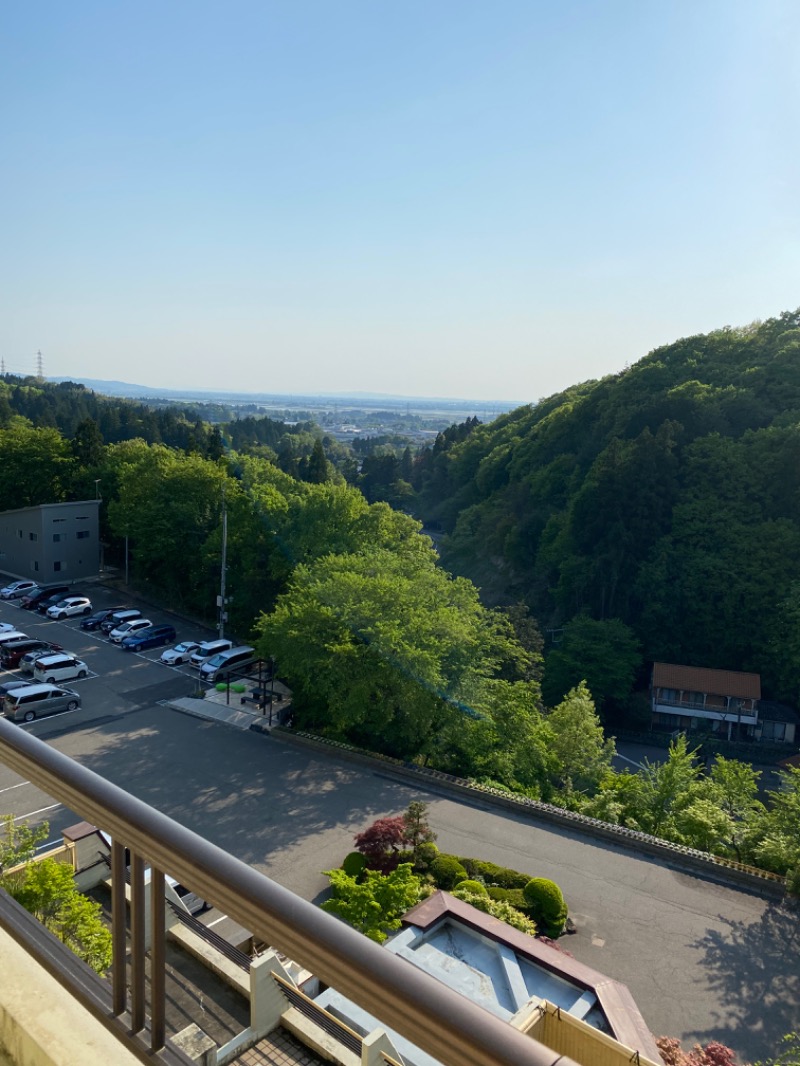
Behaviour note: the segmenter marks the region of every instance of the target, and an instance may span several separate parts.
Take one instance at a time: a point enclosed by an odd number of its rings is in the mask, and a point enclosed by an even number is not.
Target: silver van
[[[5,716],[17,722],[23,721],[28,722],[37,718],[66,711],[73,711],[81,707],[81,698],[77,692],[47,684],[33,684],[9,691],[4,698],[4,708]]]
[[[202,642],[192,654],[189,660],[190,665],[195,669],[199,669],[208,659],[217,654],[228,650],[233,647],[233,641],[226,639],[217,639],[210,641]]]
[[[241,670],[255,662],[255,649],[248,646],[239,646],[214,655],[200,667],[200,679],[205,682],[213,684],[219,680],[225,680],[227,676],[235,671],[235,676],[240,676]]]

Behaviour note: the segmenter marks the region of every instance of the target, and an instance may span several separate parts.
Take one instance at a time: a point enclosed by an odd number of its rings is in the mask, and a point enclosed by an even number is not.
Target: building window
[[[39,569],[39,564],[37,560],[32,563],[32,567],[33,571],[38,571]]]
[[[29,532],[29,537],[30,541],[38,541],[38,534],[33,532]]]
[[[54,534],[53,535],[53,542],[60,542],[61,538],[61,534],[60,533],[56,533]]]
[[[76,516],[74,521],[87,521],[89,520],[88,516]]]
[[[87,530],[81,530],[76,533],[76,539],[85,539],[90,536],[90,532]]]
[[[53,564],[53,568],[54,572],[62,571],[66,568],[65,564],[60,561],[55,561]]]
[[[782,722],[768,721],[762,721],[762,740],[769,740],[779,742],[785,741],[786,728],[786,724]]]

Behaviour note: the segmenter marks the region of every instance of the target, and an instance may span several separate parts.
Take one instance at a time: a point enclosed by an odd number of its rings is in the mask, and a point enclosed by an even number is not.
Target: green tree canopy
[[[568,797],[573,792],[593,792],[610,766],[615,750],[613,741],[605,739],[601,723],[596,713],[593,700],[585,682],[581,681],[546,718],[550,739],[550,747],[555,759],[555,785]]]
[[[259,620],[259,649],[265,656],[275,656],[294,690],[297,722],[406,758],[432,751],[437,736],[453,720],[482,714],[481,698],[487,692],[482,683],[496,674],[509,660],[524,663],[525,653],[515,641],[508,623],[481,606],[474,586],[439,569],[429,554],[402,556],[382,548],[360,555],[332,555],[296,569],[286,594],[280,598],[274,611]]]
[[[374,941],[381,943],[387,939],[388,934],[400,928],[402,915],[419,900],[421,882],[413,873],[412,863],[401,863],[396,869],[385,875],[376,870],[364,870],[363,879],[352,878],[341,869],[325,871],[331,882],[331,897],[322,904],[323,909],[339,917]]]
[[[584,680],[599,710],[623,707],[629,698],[641,659],[638,641],[632,629],[618,619],[599,621],[582,614],[564,625],[561,641],[546,657],[542,689],[545,702],[552,706],[580,682]]]

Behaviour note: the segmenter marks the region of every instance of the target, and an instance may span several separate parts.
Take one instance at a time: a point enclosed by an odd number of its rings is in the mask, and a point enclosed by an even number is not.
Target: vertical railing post
[[[151,866],[150,883],[150,914],[151,928],[150,951],[151,987],[151,1051],[159,1051],[165,1045],[165,976],[166,962],[165,939],[165,874]]]
[[[139,1033],[145,1026],[145,971],[146,953],[144,861],[140,856],[132,854],[131,859],[131,1012],[132,1032]]]
[[[125,850],[123,845],[115,839],[112,843],[111,858],[112,932],[112,1003],[115,1016],[119,1016],[125,1012],[127,1004],[127,955],[126,932],[127,915],[125,865]]]

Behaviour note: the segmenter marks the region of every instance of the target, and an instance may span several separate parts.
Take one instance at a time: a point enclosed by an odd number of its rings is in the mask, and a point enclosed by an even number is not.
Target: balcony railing
[[[525,1035],[436,980],[136,798],[8,722],[0,718],[0,761],[112,836],[112,936],[114,951],[108,1005],[78,981],[73,993],[145,1061],[178,1062],[189,1061],[167,1043],[165,1029],[165,947],[164,880],[167,873],[235,919],[262,941],[295,961],[447,1066],[574,1066],[572,1061]],[[145,865],[151,867],[150,996],[146,1002]],[[126,980],[127,918],[125,848],[130,849],[130,998]],[[63,983],[69,982],[69,974],[59,974]]]

